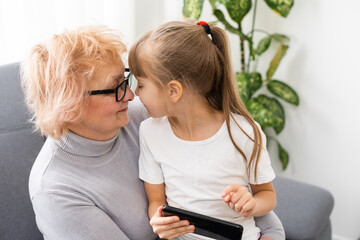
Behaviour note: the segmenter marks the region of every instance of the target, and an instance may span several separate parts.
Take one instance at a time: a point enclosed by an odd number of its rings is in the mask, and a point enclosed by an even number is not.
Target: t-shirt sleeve
[[[252,164],[250,170],[251,168],[251,173],[249,179],[249,183],[252,184],[262,184],[270,182],[275,179],[275,173],[271,165],[271,162],[269,154],[266,148],[266,136],[261,129],[261,127],[256,122],[256,124],[260,131],[263,144],[258,162],[257,169],[257,175],[255,180],[255,164]],[[248,152],[252,153],[253,148],[254,144],[252,140],[248,139],[248,144],[246,145],[247,151]],[[250,159],[251,154],[247,157]]]
[[[89,240],[97,240],[101,239],[114,240],[130,240],[126,235],[112,219],[102,210],[85,198],[73,193],[56,191],[40,191],[33,196],[32,202],[36,218],[36,222],[45,239],[59,240],[66,239]]]
[[[151,184],[159,184],[164,183],[164,179],[163,174],[160,163],[156,161],[153,156],[149,147],[149,143],[147,139],[151,138],[149,137],[152,137],[148,135],[151,134],[148,128],[150,126],[146,125],[145,126],[146,122],[143,122],[140,127],[139,134],[140,149],[139,164],[139,178],[142,180]]]

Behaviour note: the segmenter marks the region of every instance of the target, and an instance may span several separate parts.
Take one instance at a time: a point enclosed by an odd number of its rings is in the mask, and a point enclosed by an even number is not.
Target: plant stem
[[[253,34],[255,32],[260,32],[265,34],[269,36],[271,35],[271,34],[263,30],[259,29],[254,29],[249,33],[248,34],[252,33],[250,34]]]
[[[252,21],[252,25],[250,39],[253,40],[253,36],[255,24],[256,14],[257,4],[257,0],[255,0],[254,5],[253,17]],[[251,56],[251,54],[249,54],[247,66],[247,70],[249,73],[250,68]]]
[[[240,60],[241,72],[245,72],[245,60],[244,43],[244,38],[240,35],[239,34],[240,40]],[[241,23],[242,22],[238,23],[238,28],[241,33],[242,31],[242,27]]]

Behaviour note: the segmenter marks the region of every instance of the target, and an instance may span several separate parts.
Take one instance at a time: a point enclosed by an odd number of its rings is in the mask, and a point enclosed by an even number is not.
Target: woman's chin
[[[128,112],[118,112],[117,115],[117,126],[122,127],[126,126],[129,122],[129,117],[127,113]]]

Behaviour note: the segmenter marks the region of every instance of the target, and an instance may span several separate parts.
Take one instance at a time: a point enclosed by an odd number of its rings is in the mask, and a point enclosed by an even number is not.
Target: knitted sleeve
[[[32,201],[38,227],[44,236],[44,239],[58,240],[67,239],[90,240],[106,239],[109,240],[130,240],[125,234],[113,221],[107,214],[87,199],[76,194],[68,192],[52,191],[50,192],[40,191],[33,197]]]
[[[260,217],[255,217],[255,221],[257,226],[261,229],[261,237],[267,237],[276,240],[285,240],[285,232],[282,224],[280,220],[276,214],[272,211],[271,212],[264,216]]]

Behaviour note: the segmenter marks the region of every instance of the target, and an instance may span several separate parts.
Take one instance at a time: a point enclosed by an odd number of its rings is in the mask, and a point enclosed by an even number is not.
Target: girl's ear
[[[168,94],[171,101],[171,102],[175,103],[178,102],[181,97],[183,93],[183,88],[182,84],[178,81],[176,80],[172,80],[167,84]]]

